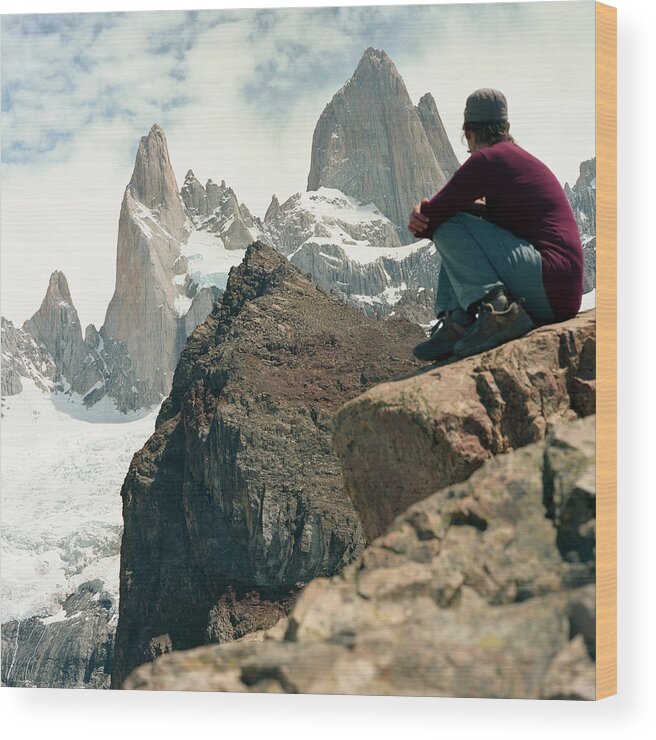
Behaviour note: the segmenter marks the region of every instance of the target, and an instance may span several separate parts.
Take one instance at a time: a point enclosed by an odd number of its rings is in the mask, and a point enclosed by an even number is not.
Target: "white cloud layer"
[[[263,10],[3,16],[2,21],[2,314],[20,324],[38,308],[53,269],[65,271],[82,322],[100,325],[113,290],[119,203],[131,173],[138,141],[155,121],[164,128],[179,184],[190,167],[201,181],[224,179],[255,214],[262,216],[274,192],[281,201],[307,185],[313,129],[324,106],[351,75],[366,47],[384,48],[396,64],[415,103],[427,90],[433,93],[453,145],[461,161],[466,155],[459,136],[465,97],[476,87],[491,86],[503,90],[508,98],[512,130],[520,144],[544,160],[562,181],[574,182],[580,161],[594,155],[594,2],[474,5],[396,6]]]

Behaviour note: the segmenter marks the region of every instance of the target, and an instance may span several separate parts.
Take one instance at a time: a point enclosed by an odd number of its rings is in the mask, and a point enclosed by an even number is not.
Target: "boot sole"
[[[519,338],[523,336],[533,329],[535,325],[528,315],[524,314],[520,319],[512,325],[488,338],[489,339],[474,347],[468,347],[463,350],[458,348],[457,343],[454,349],[454,355],[459,358],[467,357],[485,352],[509,341]]]
[[[416,346],[413,350],[413,356],[417,359],[421,361],[429,362],[433,362],[448,358],[448,357],[453,356],[454,352],[453,348],[447,351],[446,350],[438,354],[431,352],[422,353],[421,350],[418,353]]]

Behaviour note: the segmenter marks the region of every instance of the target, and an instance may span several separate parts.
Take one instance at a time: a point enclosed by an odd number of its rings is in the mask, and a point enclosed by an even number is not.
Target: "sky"
[[[0,19],[1,90],[0,301],[2,314],[19,325],[39,308],[52,270],[64,271],[83,327],[92,321],[99,329],[114,288],[118,216],[123,193],[131,175],[139,140],[156,121],[164,129],[179,186],[190,167],[200,181],[224,179],[254,214],[262,217],[274,192],[280,201],[307,187],[313,131],[321,112],[337,90],[350,78],[366,48],[384,49],[395,63],[415,104],[426,91],[432,93],[459,161],[467,156],[460,137],[466,95],[480,86],[501,89],[508,99],[511,130],[519,144],[543,160],[563,183],[576,181],[580,162],[594,156],[594,2],[583,0],[574,2],[320,7],[308,2],[308,8],[5,15]]]

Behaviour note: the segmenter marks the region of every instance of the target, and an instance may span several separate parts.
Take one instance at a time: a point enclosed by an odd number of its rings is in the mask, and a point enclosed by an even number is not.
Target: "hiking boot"
[[[448,357],[452,355],[456,344],[465,334],[468,329],[473,323],[474,319],[464,311],[458,310],[449,312],[437,320],[439,321],[432,327],[430,338],[414,347],[413,353],[416,358],[423,361],[434,362]]]
[[[519,301],[512,300],[502,291],[498,291],[493,295],[489,295],[480,302],[478,317],[475,322],[466,333],[456,344],[454,348],[454,356],[461,358],[466,357],[487,351],[508,341],[521,337],[534,328],[534,323]]]

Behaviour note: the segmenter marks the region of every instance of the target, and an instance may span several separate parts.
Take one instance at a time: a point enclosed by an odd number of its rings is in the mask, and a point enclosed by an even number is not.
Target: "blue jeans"
[[[536,324],[550,323],[556,319],[548,301],[542,281],[542,266],[540,254],[532,244],[490,222],[467,213],[459,212],[439,225],[433,234],[433,241],[441,258],[441,266],[438,278],[435,309],[437,314],[459,308],[466,309],[496,288],[503,287],[515,300],[522,299],[524,308]]]

